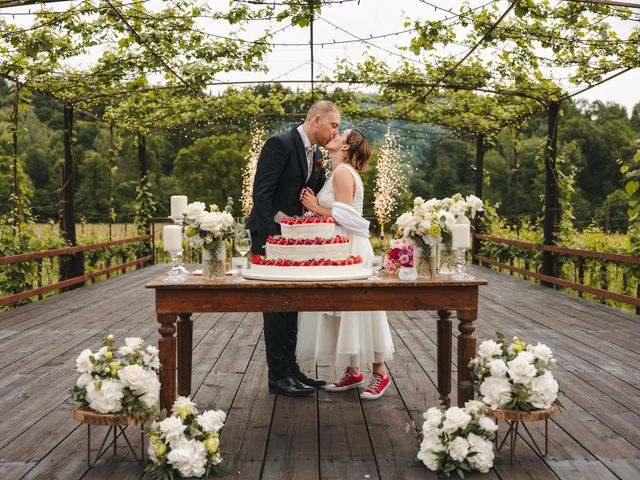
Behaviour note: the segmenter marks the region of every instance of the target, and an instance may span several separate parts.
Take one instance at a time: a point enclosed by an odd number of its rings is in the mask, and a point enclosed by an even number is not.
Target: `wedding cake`
[[[349,255],[350,246],[349,239],[345,236],[336,235],[334,219],[318,216],[301,216],[299,217],[284,217],[281,221],[281,235],[272,236],[268,237],[265,248],[266,256],[256,255],[252,258],[251,275],[255,274],[275,278],[279,277],[312,279],[352,277],[363,273],[363,262],[361,257]]]

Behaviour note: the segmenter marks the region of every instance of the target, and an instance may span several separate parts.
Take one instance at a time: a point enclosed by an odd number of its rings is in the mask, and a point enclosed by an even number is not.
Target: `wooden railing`
[[[525,278],[530,277],[550,284],[573,289],[579,292],[583,292],[635,306],[636,313],[640,313],[640,298],[589,286],[552,276],[546,275],[527,269],[518,267],[476,254],[472,258],[482,264],[489,265],[523,275]],[[588,258],[635,265],[640,265],[640,257],[634,256],[609,253],[537,244],[524,241],[495,237],[481,234],[474,234],[474,238],[483,241],[492,242],[540,251],[549,251],[557,254],[574,256],[581,258]]]
[[[126,262],[64,280],[48,285],[6,296],[0,298],[0,306],[6,305],[33,297],[38,296],[40,297],[46,293],[79,284],[100,276],[105,275],[134,266],[149,262],[154,264],[153,247],[151,250],[152,254]],[[153,235],[145,235],[128,238],[92,244],[69,247],[37,252],[33,252],[10,256],[0,257],[0,266],[18,263],[37,261],[41,263],[42,259],[75,254],[82,252],[95,250],[120,245],[151,240]]]

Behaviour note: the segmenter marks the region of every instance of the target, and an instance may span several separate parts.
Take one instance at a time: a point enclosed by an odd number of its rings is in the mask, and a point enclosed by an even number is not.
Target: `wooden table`
[[[472,379],[467,364],[475,354],[476,340],[474,335],[478,304],[478,286],[488,284],[482,279],[456,280],[442,278],[407,281],[385,276],[379,281],[362,280],[313,282],[288,282],[251,280],[235,283],[229,278],[218,280],[207,280],[197,276],[187,276],[185,283],[164,283],[162,277],[148,282],[145,287],[155,289],[156,307],[160,337],[158,343],[160,360],[162,367],[160,375],[161,387],[160,402],[162,408],[170,408],[176,397],[176,368],[177,372],[177,393],[183,397],[191,394],[192,345],[192,327],[191,314],[195,312],[229,312],[338,311],[343,310],[362,311],[437,310],[437,337],[438,390],[442,401],[448,406],[450,402],[452,353],[452,333],[451,310],[457,311],[459,333],[457,362],[458,368],[457,390],[459,407],[473,397],[473,392],[460,387],[460,381]]]

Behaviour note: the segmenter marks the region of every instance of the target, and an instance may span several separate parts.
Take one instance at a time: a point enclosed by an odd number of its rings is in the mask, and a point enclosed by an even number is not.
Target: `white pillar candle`
[[[164,250],[169,251],[182,250],[182,227],[178,225],[167,225],[163,227],[163,234]]]
[[[453,224],[452,239],[452,248],[461,248],[466,249],[470,248],[471,244],[470,225],[468,224]]]
[[[184,212],[186,212],[188,200],[187,201],[187,196],[181,195],[172,195],[171,198],[171,218],[182,218]]]

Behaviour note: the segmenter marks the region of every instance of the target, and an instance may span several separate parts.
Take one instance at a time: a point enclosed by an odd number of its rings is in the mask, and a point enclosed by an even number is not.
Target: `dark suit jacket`
[[[321,157],[320,152],[316,150],[312,164],[312,171],[308,181],[306,180],[308,171],[306,155],[302,139],[296,127],[289,131],[270,138],[266,141],[261,151],[257,166],[253,190],[253,207],[247,221],[247,228],[251,230],[254,244],[252,249],[254,253],[263,253],[263,246],[268,236],[280,233],[280,227],[274,220],[274,216],[280,211],[289,216],[301,215],[303,211],[303,206],[299,199],[301,191],[306,185],[317,193],[321,189],[326,179],[325,172],[317,167],[317,162]],[[255,245],[257,239],[260,245]]]

